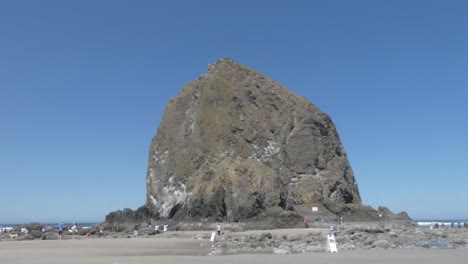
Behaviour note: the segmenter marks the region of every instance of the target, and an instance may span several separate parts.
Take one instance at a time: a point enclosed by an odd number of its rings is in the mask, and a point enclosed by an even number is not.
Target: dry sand
[[[205,256],[210,250],[211,245],[209,241],[183,238],[169,238],[160,237],[156,238],[104,239],[90,239],[82,238],[74,240],[68,240],[0,241],[0,264],[19,263],[103,263],[117,264],[132,263],[222,263],[245,264],[262,262],[267,263],[333,263],[363,264],[386,263],[410,264],[425,263],[465,263],[468,258],[468,250],[458,249],[428,249],[420,248],[387,250],[383,249],[338,251],[338,253],[310,253],[286,255],[260,254],[231,255],[227,256]]]

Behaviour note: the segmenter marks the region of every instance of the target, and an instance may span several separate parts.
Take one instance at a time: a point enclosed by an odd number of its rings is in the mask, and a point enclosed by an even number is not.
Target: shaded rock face
[[[133,224],[131,223],[139,222],[150,223],[151,221],[151,214],[146,206],[142,206],[135,211],[131,210],[133,209],[126,208],[122,210],[118,210],[110,213],[105,217],[105,222],[110,223],[128,223]]]
[[[222,59],[209,67],[208,72],[197,80],[188,83],[175,98],[168,103],[161,123],[150,147],[147,176],[147,196],[146,205],[151,216],[184,220],[207,218],[213,220],[238,221],[257,217],[275,216],[284,211],[310,212],[310,205],[326,203],[340,207],[349,204],[362,204],[354,175],[335,127],[329,116],[303,98],[296,95],[279,84],[255,71],[228,59]]]

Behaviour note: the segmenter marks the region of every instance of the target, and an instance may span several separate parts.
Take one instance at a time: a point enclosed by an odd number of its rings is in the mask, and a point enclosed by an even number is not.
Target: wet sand
[[[447,264],[464,263],[468,257],[468,250],[458,249],[426,249],[422,248],[402,249],[395,249],[349,250],[336,253],[310,253],[286,255],[260,254],[252,254],[221,256],[206,256],[212,246],[208,240],[201,240],[182,238],[142,238],[120,239],[83,239],[69,240],[0,241],[0,263],[85,263],[114,264],[137,263],[206,263],[219,263],[246,264],[263,262],[264,263],[330,263],[366,264],[383,263],[413,264],[422,263],[442,263]]]

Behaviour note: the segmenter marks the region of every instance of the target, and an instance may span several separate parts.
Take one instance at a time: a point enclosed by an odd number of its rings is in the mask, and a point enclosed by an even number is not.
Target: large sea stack
[[[210,218],[217,220],[236,221],[252,218],[261,214],[274,216],[284,211],[311,212],[311,207],[326,204],[341,205],[362,203],[353,172],[335,127],[329,116],[305,99],[295,94],[276,82],[254,70],[227,59],[222,59],[208,67],[208,72],[197,80],[188,83],[175,98],[168,103],[164,116],[150,147],[147,177],[147,197],[146,206],[152,214],[161,218],[189,219]]]

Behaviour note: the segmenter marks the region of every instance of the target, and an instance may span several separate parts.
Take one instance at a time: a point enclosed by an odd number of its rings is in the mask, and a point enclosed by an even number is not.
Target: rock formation
[[[329,116],[305,99],[296,95],[281,85],[256,71],[228,59],[222,59],[210,66],[206,74],[189,83],[167,105],[164,116],[150,147],[147,176],[147,197],[146,206],[153,217],[185,220],[206,218],[214,220],[237,221],[259,217],[284,215],[288,212],[296,212],[300,214],[310,214],[312,205],[336,215],[343,211],[343,206],[350,205],[360,206],[361,200],[354,175],[335,127]]]

